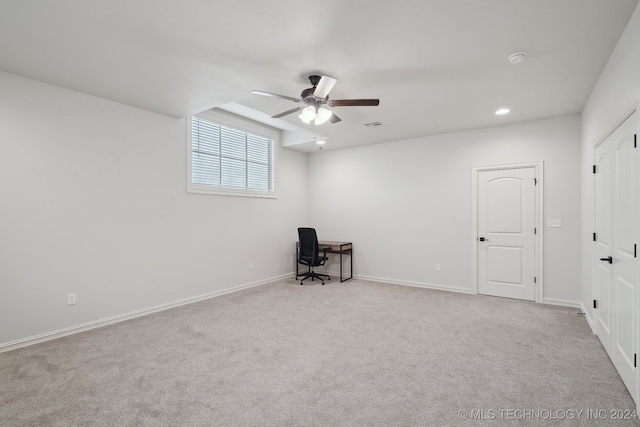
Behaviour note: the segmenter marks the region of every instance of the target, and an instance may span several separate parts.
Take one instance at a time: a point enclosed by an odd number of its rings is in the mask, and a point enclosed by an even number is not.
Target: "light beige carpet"
[[[334,280],[324,286],[308,281],[301,287],[293,278],[33,346],[0,354],[0,426],[343,426],[600,425],[615,426],[640,425],[632,420],[611,421],[612,411],[634,411],[635,405],[600,344],[577,309],[354,280],[340,284]]]

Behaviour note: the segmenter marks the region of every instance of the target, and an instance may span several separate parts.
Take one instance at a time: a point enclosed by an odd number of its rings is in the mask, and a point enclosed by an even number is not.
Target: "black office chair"
[[[329,275],[317,273],[313,271],[313,267],[323,266],[328,258],[326,255],[326,248],[324,249],[322,254],[320,254],[319,246],[316,231],[314,228],[298,228],[299,240],[298,263],[308,266],[308,272],[301,273],[300,275],[305,277],[300,281],[300,285],[302,285],[304,280],[311,278],[312,282],[316,277],[324,284],[322,277],[327,277],[330,281],[330,276]]]

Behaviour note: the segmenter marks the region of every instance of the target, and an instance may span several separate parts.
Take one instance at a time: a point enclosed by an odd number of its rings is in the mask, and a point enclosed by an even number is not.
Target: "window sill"
[[[201,186],[195,186],[191,185],[187,187],[187,192],[193,194],[221,195],[224,196],[234,196],[247,197],[262,198],[277,199],[277,192],[268,192],[237,189],[217,188]]]

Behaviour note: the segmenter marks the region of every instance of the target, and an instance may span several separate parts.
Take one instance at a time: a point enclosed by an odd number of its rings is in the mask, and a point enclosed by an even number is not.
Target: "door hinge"
[[[637,353],[634,353],[634,368],[638,367],[637,366]]]
[[[594,298],[593,303],[593,308],[596,309],[597,309],[597,302]]]
[[[596,174],[597,169],[596,165],[593,165],[593,173]]]
[[[595,232],[593,234],[593,241],[597,241],[597,236]]]
[[[634,244],[634,258],[637,258],[637,244]]]
[[[634,134],[634,148],[637,148],[637,134]]]
[[[534,228],[534,234],[537,234],[537,228]]]
[[[538,277],[534,276],[534,284],[537,283],[537,278]]]
[[[534,178],[534,186],[537,185],[537,178]]]

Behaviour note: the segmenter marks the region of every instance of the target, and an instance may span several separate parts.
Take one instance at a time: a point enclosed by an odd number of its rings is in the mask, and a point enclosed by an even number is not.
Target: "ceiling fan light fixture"
[[[298,117],[306,124],[310,124],[310,120],[306,119],[303,114],[300,114]]]
[[[302,110],[302,113],[298,116],[304,123],[309,124],[316,118],[316,112],[314,107],[312,106],[308,106]]]
[[[328,109],[324,107],[319,107],[316,114],[315,119],[315,125],[320,125],[328,121],[332,114],[332,112]]]

